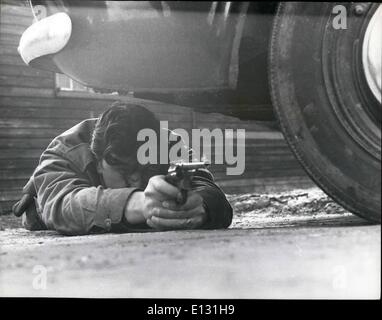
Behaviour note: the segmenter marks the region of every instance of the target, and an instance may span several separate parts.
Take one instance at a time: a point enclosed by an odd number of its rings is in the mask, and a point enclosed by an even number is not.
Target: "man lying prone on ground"
[[[179,198],[180,189],[164,180],[169,164],[153,164],[141,165],[137,159],[137,151],[141,143],[137,141],[137,134],[141,129],[150,128],[160,136],[160,125],[154,114],[141,106],[116,102],[98,118],[85,120],[55,138],[41,155],[39,164],[23,191],[23,197],[12,209],[17,216],[23,215],[23,225],[30,230],[52,229],[67,235],[74,235],[107,232],[125,232],[144,229],[168,230],[201,228],[206,229],[226,228],[230,225],[232,218],[232,209],[224,194],[213,182],[212,175],[206,170],[197,171],[192,181],[192,189],[188,194],[186,201],[182,206],[175,200]]]

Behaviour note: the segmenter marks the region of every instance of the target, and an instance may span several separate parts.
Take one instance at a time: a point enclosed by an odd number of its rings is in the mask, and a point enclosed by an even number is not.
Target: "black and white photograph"
[[[201,319],[208,316],[244,319],[235,300],[379,300],[381,296],[381,113],[382,5],[377,2],[294,2],[5,0],[0,0],[0,298],[20,298],[141,299],[147,304],[138,311],[147,319]]]

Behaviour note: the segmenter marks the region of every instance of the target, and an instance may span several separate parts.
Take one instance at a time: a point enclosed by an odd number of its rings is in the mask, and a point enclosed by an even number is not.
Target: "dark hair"
[[[116,101],[98,118],[95,126],[90,147],[98,160],[105,159],[110,165],[110,155],[113,154],[123,157],[127,157],[136,154],[139,146],[145,142],[137,141],[137,135],[140,130],[146,128],[153,129],[159,137],[160,127],[160,123],[153,113],[142,106],[135,104]]]

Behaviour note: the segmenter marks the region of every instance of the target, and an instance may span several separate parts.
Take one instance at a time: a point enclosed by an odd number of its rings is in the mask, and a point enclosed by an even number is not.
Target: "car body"
[[[133,92],[135,96],[179,103],[185,105],[192,97],[190,106],[199,111],[212,111],[236,116],[242,119],[269,120],[276,114],[282,130],[292,150],[307,172],[320,187],[341,204],[353,212],[372,221],[380,222],[381,216],[381,36],[380,25],[382,9],[378,3],[281,3],[149,1],[33,1],[29,2],[37,21],[26,30],[20,40],[19,51],[24,61],[31,66],[63,73],[75,80],[100,92]],[[209,110],[203,110],[205,104],[210,104]]]

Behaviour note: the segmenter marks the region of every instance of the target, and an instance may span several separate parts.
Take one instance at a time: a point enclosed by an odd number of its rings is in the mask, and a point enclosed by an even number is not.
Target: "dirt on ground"
[[[240,228],[244,229],[283,226],[291,226],[297,224],[304,224],[308,225],[313,224],[321,225],[327,223],[350,223],[354,221],[357,223],[367,222],[362,219],[355,216],[334,201],[329,197],[319,188],[312,188],[308,189],[296,189],[289,191],[261,194],[252,193],[250,194],[232,194],[227,196],[234,210],[234,216],[230,228]],[[9,229],[21,228],[21,218],[18,218],[11,214],[0,216],[0,232]]]
[[[358,223],[367,222],[361,218],[355,216],[334,201],[319,188],[312,188],[308,189],[296,189],[286,192],[281,192],[262,194],[252,194],[228,195],[228,198],[234,210],[234,219],[231,228],[256,228],[301,225],[324,225],[328,223],[332,225],[337,223],[346,224],[354,222]]]

